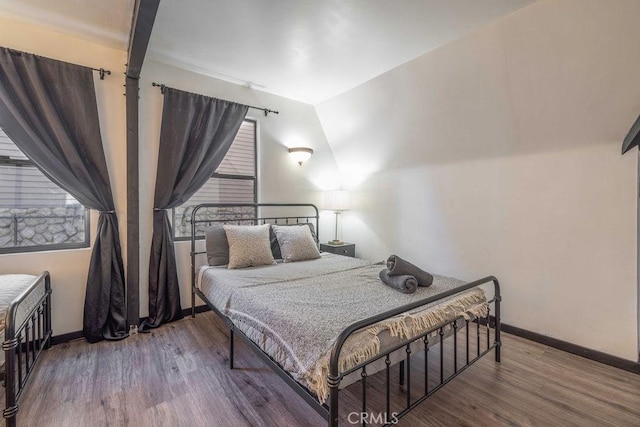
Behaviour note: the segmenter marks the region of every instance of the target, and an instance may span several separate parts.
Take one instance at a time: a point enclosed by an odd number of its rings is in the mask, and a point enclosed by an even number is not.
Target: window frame
[[[210,178],[228,179],[247,180],[253,180],[253,203],[258,203],[258,161],[259,157],[258,152],[258,147],[259,123],[258,119],[250,117],[245,117],[242,122],[252,122],[254,125],[254,167],[253,176],[245,175],[227,174],[213,173]],[[176,217],[175,208],[173,208],[171,218],[172,229],[174,242],[185,241],[191,241],[191,236],[176,236],[176,229],[174,226]],[[204,239],[204,236],[197,236],[195,240],[200,240]]]
[[[82,249],[90,247],[90,209],[84,207],[84,240],[80,242],[37,245],[25,246],[0,247],[0,255],[36,252]],[[4,166],[23,167],[30,167],[37,168],[34,162],[29,159],[13,159],[7,156],[0,156],[0,168]],[[14,228],[13,236],[15,241],[18,228]],[[16,214],[13,220],[15,225]]]

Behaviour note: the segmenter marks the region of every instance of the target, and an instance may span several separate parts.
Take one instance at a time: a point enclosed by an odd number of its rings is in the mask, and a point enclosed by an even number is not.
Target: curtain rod
[[[279,112],[277,111],[266,108],[252,106],[250,105],[243,104],[250,108],[263,111],[265,116],[268,116],[269,113],[279,114]],[[155,87],[159,87],[161,92],[164,93],[164,91],[167,86],[164,84],[153,82],[152,81],[152,86]],[[226,102],[230,102],[232,101],[228,101]],[[218,99],[220,98],[215,98]]]
[[[100,80],[104,80],[105,75],[112,75],[111,71],[103,68],[99,68],[89,67],[83,65],[75,64],[68,62],[55,59],[42,56],[27,52],[25,52],[10,48],[5,48],[9,51],[14,54],[21,56],[25,53],[41,58],[57,61],[72,65],[88,68],[95,71],[99,72]]]

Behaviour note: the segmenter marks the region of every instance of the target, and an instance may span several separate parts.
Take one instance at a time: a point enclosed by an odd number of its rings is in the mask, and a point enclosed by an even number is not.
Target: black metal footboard
[[[49,348],[52,333],[51,322],[51,288],[49,272],[44,272],[35,279],[33,283],[14,300],[8,308],[6,317],[5,338],[2,346],[5,356],[5,374],[6,406],[3,413],[7,426],[15,426],[18,409],[18,401],[43,349]],[[24,319],[17,325],[19,306],[40,286],[44,286],[43,294],[31,309],[23,315]]]
[[[331,354],[328,381],[329,387],[329,427],[339,426],[339,384],[345,376],[359,370],[361,374],[362,395],[360,412],[350,412],[348,421],[352,424],[366,425],[369,421],[382,423],[386,426],[392,425],[467,368],[495,348],[495,360],[500,363],[500,305],[501,299],[499,283],[495,277],[490,276],[445,292],[377,315],[352,324],[341,333],[335,343]],[[354,332],[395,316],[488,283],[494,283],[494,295],[488,304],[494,304],[494,319],[488,311],[485,323],[480,318],[473,321],[465,320],[461,316],[436,326],[388,349],[376,356],[343,372],[339,370],[340,353],[346,341]],[[385,362],[386,387],[385,406],[384,411],[371,411],[367,404],[367,366],[383,358]],[[407,403],[396,411],[391,406],[390,354],[405,347],[406,359],[400,362],[400,382],[404,388]],[[411,368],[412,344],[421,340],[424,344],[423,388],[421,392],[412,394],[411,383]],[[439,342],[439,376],[434,380],[429,378],[429,337],[436,331]],[[453,369],[449,375],[445,375],[445,354],[444,344],[445,328],[450,326],[453,330]],[[459,322],[462,318],[465,323],[464,346],[464,363],[460,363],[458,340]],[[476,328],[475,355],[470,356],[470,329],[475,322]],[[486,346],[482,346],[480,329],[483,322],[486,328]],[[494,340],[490,341],[492,325],[494,329]]]

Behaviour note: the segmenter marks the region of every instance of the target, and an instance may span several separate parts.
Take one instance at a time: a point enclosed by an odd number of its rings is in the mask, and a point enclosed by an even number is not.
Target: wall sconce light
[[[291,158],[301,166],[305,161],[309,160],[313,153],[313,149],[305,147],[294,147],[288,149],[289,155]]]
[[[327,242],[334,245],[342,245],[345,243],[338,239],[338,219],[341,212],[349,209],[349,193],[344,190],[334,190],[325,192],[324,197],[324,209],[334,211],[335,216],[335,235],[334,240]]]

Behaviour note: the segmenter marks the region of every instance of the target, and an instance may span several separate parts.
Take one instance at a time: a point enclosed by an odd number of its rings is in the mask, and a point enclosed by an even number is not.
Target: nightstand
[[[355,257],[355,244],[351,243],[345,243],[341,245],[335,245],[327,243],[320,243],[320,252],[328,252],[332,253],[351,257]]]

